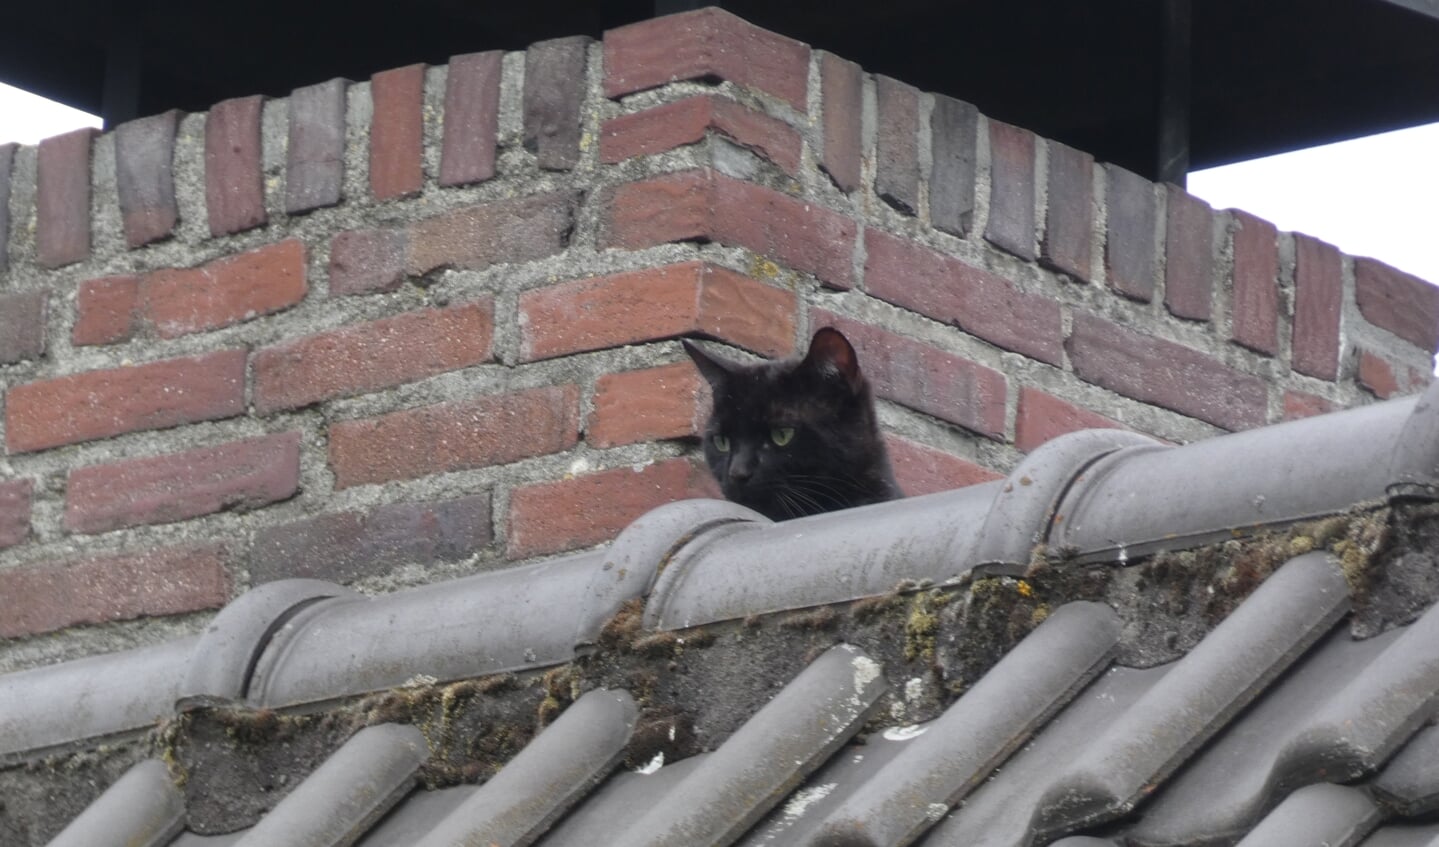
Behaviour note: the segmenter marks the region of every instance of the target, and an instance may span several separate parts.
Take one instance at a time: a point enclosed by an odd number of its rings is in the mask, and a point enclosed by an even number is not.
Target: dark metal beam
[[[1190,160],[1191,63],[1191,0],[1163,0],[1160,69],[1160,85],[1156,142],[1155,180],[1185,186]]]
[[[138,9],[128,15],[116,5],[112,17],[112,23],[105,46],[105,65],[101,101],[101,116],[105,130],[112,129],[120,124],[140,116],[141,78],[141,27],[135,15]]]
[[[708,6],[718,6],[722,4],[714,0],[654,0],[654,15],[659,16],[694,10]]]

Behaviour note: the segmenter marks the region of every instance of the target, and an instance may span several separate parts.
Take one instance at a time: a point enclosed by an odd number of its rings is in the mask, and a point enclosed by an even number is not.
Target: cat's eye
[[[771,439],[776,446],[782,447],[788,445],[793,439],[795,432],[794,427],[789,427],[773,427],[770,434]]]
[[[722,453],[727,453],[730,449],[730,442],[727,436],[717,434],[711,437],[712,443],[716,450]]]

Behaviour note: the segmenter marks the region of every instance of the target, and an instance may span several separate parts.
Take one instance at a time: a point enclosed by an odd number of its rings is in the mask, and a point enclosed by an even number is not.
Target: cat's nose
[[[753,456],[742,451],[735,454],[729,463],[728,472],[729,478],[736,482],[745,482],[752,476],[754,468]]]

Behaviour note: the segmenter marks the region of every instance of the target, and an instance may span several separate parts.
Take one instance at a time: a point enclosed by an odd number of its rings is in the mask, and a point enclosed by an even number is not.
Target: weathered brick
[[[1338,374],[1340,346],[1340,319],[1343,299],[1341,254],[1334,246],[1298,233],[1295,237],[1295,298],[1292,334],[1292,366],[1295,371],[1322,379],[1335,380]]]
[[[289,99],[289,121],[286,174],[286,214],[295,214],[337,204],[341,201],[346,133],[346,104],[348,81],[337,78],[294,90]]]
[[[48,303],[48,292],[42,290],[5,294],[0,294],[0,365],[9,364],[38,358],[43,355],[46,347],[46,319]]]
[[[1035,137],[1032,132],[990,118],[989,129],[991,152],[991,191],[989,215],[984,238],[996,246],[1024,259],[1035,259]]]
[[[1390,331],[1430,353],[1434,352],[1439,344],[1439,287],[1371,258],[1355,258],[1354,263],[1356,301],[1361,314],[1371,323]]]
[[[832,210],[704,169],[673,174],[616,187],[605,210],[605,245],[634,249],[675,241],[712,240],[724,244],[744,247],[800,271],[812,274],[834,288],[850,288],[853,284],[852,246],[858,229],[854,221]]]
[[[96,131],[91,128],[84,128],[42,140],[39,144],[37,160],[36,213],[36,260],[42,267],[54,268],[89,258],[91,246],[90,216],[91,212],[91,147]]]
[[[639,468],[626,467],[517,488],[511,495],[509,515],[508,556],[517,559],[585,547],[610,539],[637,518],[656,507],[675,500],[719,496],[718,488],[708,471],[695,460],[669,459]]]
[[[17,545],[26,540],[30,533],[33,490],[33,479],[14,479],[0,482],[0,549]]]
[[[1338,408],[1332,401],[1309,393],[1286,389],[1283,396],[1284,420],[1293,420],[1328,413],[1334,411]]]
[[[503,51],[496,50],[451,57],[448,66],[444,106],[443,135],[439,175],[439,185],[449,187],[481,182],[490,179],[495,175],[499,104]]]
[[[1234,217],[1232,289],[1233,294],[1231,340],[1254,351],[1270,355],[1278,354],[1278,311],[1279,305],[1277,229],[1273,224],[1238,210],[1230,212]]]
[[[1154,338],[1089,314],[1075,313],[1072,332],[1065,345],[1076,374],[1087,381],[1148,404],[1161,406],[1232,431],[1264,425],[1267,415],[1267,385],[1261,378],[1241,373],[1202,353],[1165,340]]]
[[[609,447],[645,441],[693,437],[701,430],[707,411],[708,388],[691,363],[687,361],[653,368],[604,375],[597,379],[593,410],[586,427],[587,440],[597,447]]]
[[[1360,350],[1357,371],[1358,383],[1379,399],[1389,399],[1401,393],[1401,388],[1392,363],[1366,350]]]
[[[772,287],[726,269],[704,263],[690,262],[573,281],[526,292],[520,296],[521,358],[528,361],[694,333],[716,337],[768,355],[789,354],[794,346],[796,299],[792,292]]]
[[[862,111],[863,74],[860,65],[825,51],[821,56],[821,95],[823,115],[823,149],[819,165],[845,194],[853,192],[860,185],[863,148],[861,117]]]
[[[5,397],[7,447],[11,454],[33,451],[141,430],[162,429],[183,424],[234,416],[244,412],[245,350],[225,350],[212,353],[82,373],[11,387]]]
[[[1052,140],[1049,144],[1049,170],[1047,179],[1048,213],[1039,259],[1041,264],[1085,281],[1090,280],[1092,255],[1091,240],[1094,220],[1093,177],[1094,160],[1091,155]]]
[[[75,324],[72,329],[72,345],[79,346],[109,344],[129,339],[136,329],[140,277],[131,275],[118,275],[87,280],[81,283],[77,291]]]
[[[180,113],[175,109],[161,114],[129,121],[116,128],[114,138],[117,195],[127,244],[133,248],[170,236],[178,221],[178,209],[173,176],[173,150]]]
[[[370,140],[369,175],[372,196],[378,200],[394,199],[418,193],[422,187],[423,121],[422,109],[425,67],[422,63],[375,73],[370,80],[373,105]]]
[[[817,309],[812,318],[815,326],[831,326],[843,332],[856,348],[861,366],[877,396],[957,424],[989,438],[1004,439],[1007,383],[1002,373],[898,334]]]
[[[1122,424],[1100,414],[1069,403],[1037,389],[1022,387],[1019,395],[1016,421],[1015,446],[1021,451],[1027,453],[1053,438],[1075,431],[1098,428],[1124,428]]]
[[[263,98],[258,95],[222,101],[211,108],[206,120],[205,139],[205,173],[208,220],[211,234],[217,236],[247,230],[267,223],[262,176],[261,118]]]
[[[9,252],[10,218],[9,209],[11,190],[11,176],[15,150],[19,147],[16,143],[0,143],[0,274],[9,268]]]
[[[875,296],[959,328],[1000,347],[1056,365],[1061,361],[1061,326],[1059,305],[1051,298],[1023,293],[1003,278],[917,244],[871,229],[866,232],[866,288]]]
[[[408,409],[374,418],[338,422],[329,428],[329,462],[334,471],[336,488],[402,479],[509,463],[523,458],[565,451],[577,443],[578,388],[572,384]]]
[[[962,237],[968,234],[972,226],[975,207],[975,181],[978,135],[978,111],[972,104],[936,93],[931,117],[931,136],[932,170],[929,184],[931,221],[936,229]]]
[[[1109,163],[1105,167],[1108,216],[1105,245],[1105,266],[1109,287],[1127,297],[1148,303],[1153,297],[1157,267],[1156,227],[1157,223],[1157,202],[1153,183],[1132,172]]]
[[[680,80],[726,80],[776,96],[802,112],[807,108],[809,46],[763,29],[719,8],[706,8],[691,12],[656,18],[606,31],[604,38],[604,95],[613,98]]]
[[[159,270],[142,277],[138,289],[139,314],[164,339],[220,328],[285,309],[302,301],[307,291],[304,245],[297,238],[213,261],[197,268]]]
[[[165,455],[90,466],[72,471],[68,476],[64,524],[69,531],[81,533],[98,533],[127,527],[177,522],[226,510],[247,511],[294,496],[299,487],[300,432],[290,432]]]
[[[220,608],[230,597],[230,580],[222,549],[214,544],[153,549],[143,552],[92,556],[66,562],[53,562],[0,571],[0,637],[12,638],[59,630],[67,627]]]
[[[616,163],[631,157],[661,152],[703,140],[711,130],[773,162],[792,175],[798,175],[802,143],[799,133],[784,122],[739,104],[728,98],[711,95],[699,95],[678,101],[610,119],[601,127],[600,156],[602,162]]]
[[[885,441],[892,468],[901,489],[908,496],[917,496],[951,490],[1001,478],[1001,474],[951,454],[922,445],[899,436],[886,434]]]
[[[456,209],[412,224],[408,232],[407,270],[410,274],[421,275],[443,267],[476,269],[507,262],[523,262],[555,254],[569,244],[578,196],[570,191],[557,191]]]
[[[406,277],[407,235],[403,229],[363,229],[338,233],[331,241],[328,269],[329,296],[355,295],[393,291],[400,287]]]
[[[258,530],[250,556],[250,576],[255,584],[286,578],[314,578],[346,583],[362,578],[387,575],[402,565],[464,561],[489,546],[493,538],[490,495],[486,493],[439,501],[390,503],[365,511],[331,513],[288,524]]]
[[[283,342],[257,352],[253,358],[255,409],[262,414],[302,407],[319,401],[370,392],[490,360],[493,328],[493,306],[487,301],[442,309],[426,309],[366,323],[352,325]]]
[[[877,106],[875,190],[879,197],[903,213],[913,215],[918,211],[919,167],[918,133],[919,129],[919,91],[913,87],[881,74],[875,77]]]
[[[1213,237],[1214,215],[1208,203],[1175,186],[1166,186],[1168,197],[1166,237],[1165,302],[1170,313],[1182,318],[1204,321],[1210,320],[1213,289]]]
[[[535,154],[540,168],[547,170],[569,170],[580,160],[581,110],[587,88],[586,73],[586,52],[591,39],[584,36],[572,36],[539,42],[527,48],[523,101],[523,143],[525,148]]]

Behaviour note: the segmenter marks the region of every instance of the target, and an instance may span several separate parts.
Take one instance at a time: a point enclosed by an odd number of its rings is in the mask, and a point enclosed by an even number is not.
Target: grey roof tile
[[[93,847],[100,844],[122,843],[134,847],[158,847],[169,843],[183,827],[185,808],[183,794],[173,783],[164,764],[151,758],[136,764],[50,842],[50,847]]]
[[[1361,843],[1361,847],[1439,847],[1439,823],[1386,826],[1377,830]]]
[[[614,844],[628,826],[650,808],[665,801],[671,791],[689,775],[704,764],[714,754],[702,753],[662,767],[651,773],[625,771],[614,774],[605,784],[547,834],[541,842],[545,847],[591,847],[598,844]]]
[[[1239,843],[1237,847],[1311,847],[1316,844],[1331,847],[1350,847],[1359,843],[1380,819],[1380,808],[1362,791],[1355,788],[1322,783],[1304,787],[1291,794]]]
[[[1431,726],[1417,733],[1390,761],[1374,781],[1372,787],[1385,804],[1406,816],[1417,816],[1439,809],[1439,726]]]

